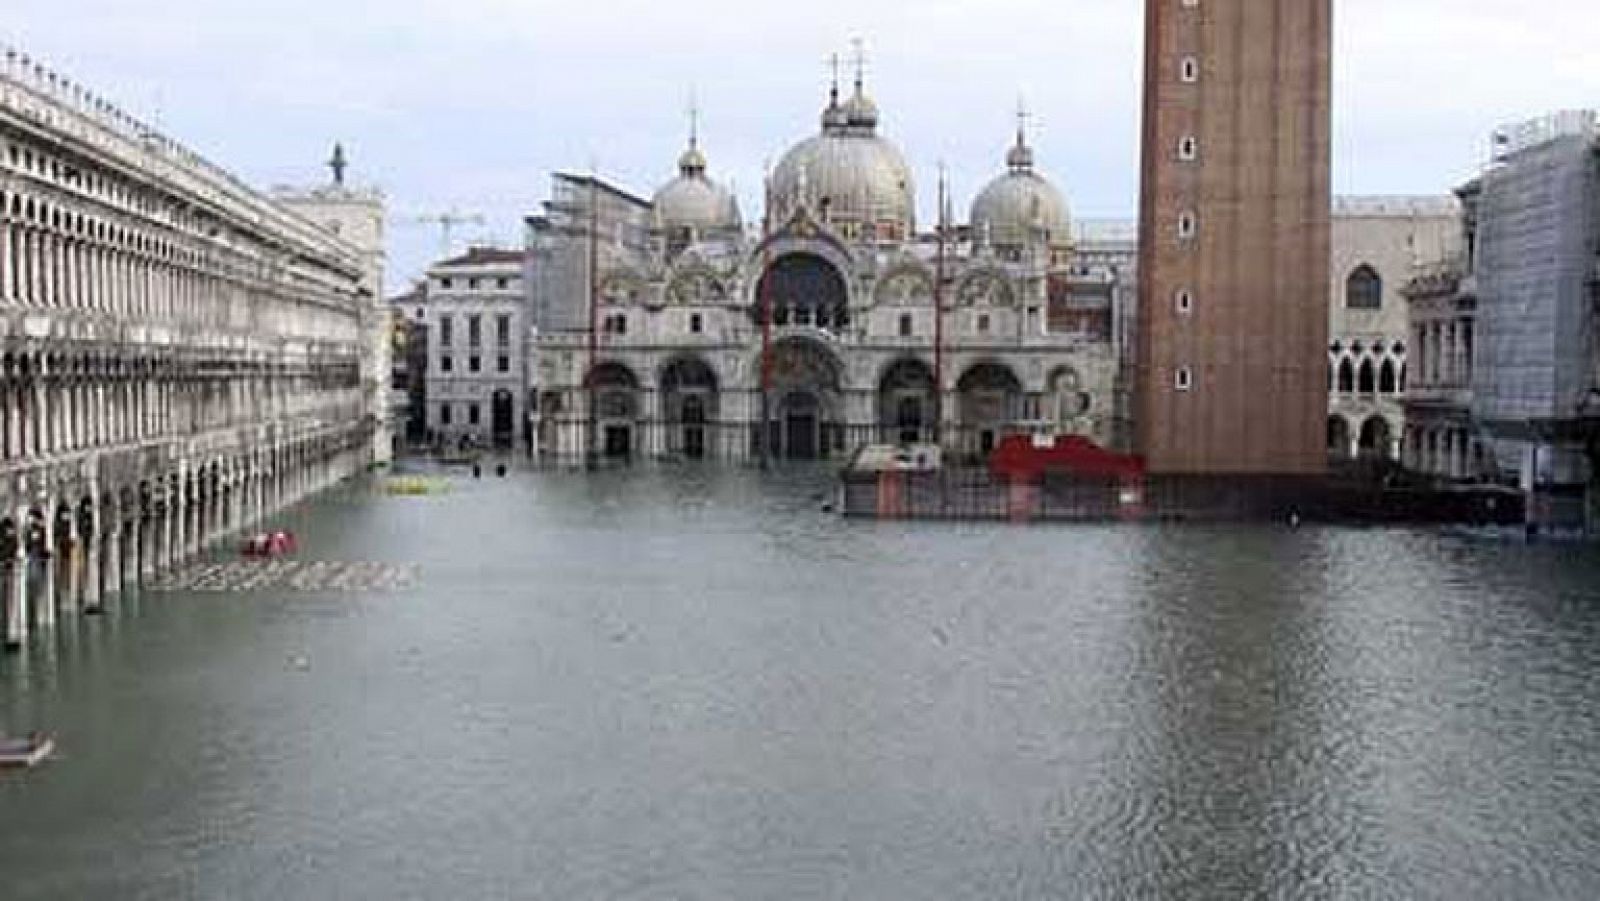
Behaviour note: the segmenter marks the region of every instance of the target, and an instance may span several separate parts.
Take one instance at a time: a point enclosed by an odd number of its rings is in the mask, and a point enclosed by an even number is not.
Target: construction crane
[[[486,218],[480,213],[464,213],[458,210],[451,210],[442,212],[405,217],[401,222],[413,225],[429,225],[438,227],[440,235],[440,244],[439,259],[447,258],[451,253],[453,245],[453,238],[456,227],[464,225],[473,225],[482,226],[486,224]]]

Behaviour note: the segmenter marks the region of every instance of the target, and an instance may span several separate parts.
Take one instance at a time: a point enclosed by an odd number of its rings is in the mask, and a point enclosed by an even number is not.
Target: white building
[[[1422,262],[1454,255],[1460,246],[1460,211],[1453,197],[1352,196],[1336,198],[1333,204],[1329,304],[1329,455],[1335,461],[1361,459],[1399,461],[1405,426],[1403,401],[1410,375],[1408,360],[1412,358],[1406,299],[1401,292]]]
[[[524,355],[528,322],[523,251],[477,247],[460,256],[439,262],[429,268],[421,295],[403,308],[407,315],[427,326],[426,428],[437,444],[449,447],[510,447],[520,439],[526,418],[525,370]]]
[[[1131,300],[1133,249],[1114,239],[1090,248],[1075,245],[1065,197],[1036,167],[1033,151],[1020,131],[1000,173],[973,199],[967,226],[942,217],[944,228],[919,228],[912,174],[897,147],[879,132],[879,112],[858,78],[853,96],[843,101],[836,86],[823,111],[820,131],[792,146],[772,173],[761,229],[746,229],[732,195],[712,179],[695,135],[679,162],[679,173],[647,204],[597,182],[560,184],[566,195],[534,229],[535,259],[563,260],[566,278],[540,279],[535,292],[540,328],[533,340],[530,391],[538,392],[536,449],[547,456],[682,456],[738,460],[765,453],[791,458],[838,457],[870,443],[935,442],[960,455],[983,453],[1009,434],[1083,434],[1108,447],[1122,443],[1126,424],[1117,306]],[[590,203],[598,205],[597,228],[588,227]]]

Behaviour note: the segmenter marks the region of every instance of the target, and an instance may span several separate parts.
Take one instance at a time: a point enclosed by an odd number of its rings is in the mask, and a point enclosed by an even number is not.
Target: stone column
[[[40,627],[52,627],[56,620],[58,556],[60,552],[55,531],[54,503],[48,503],[44,509],[43,528],[44,542],[44,555],[42,559],[38,617]]]
[[[170,492],[166,509],[160,517],[160,550],[156,566],[160,572],[171,572],[179,562],[182,536],[181,521],[183,486],[181,481],[175,489],[169,488]]]
[[[100,611],[102,605],[103,580],[102,547],[102,528],[101,513],[97,506],[91,513],[87,535],[82,538],[84,554],[84,575],[81,601],[83,611]]]
[[[16,553],[8,564],[9,569],[6,592],[6,631],[5,642],[8,647],[17,648],[27,641],[30,612],[28,608],[28,578],[29,562],[26,538],[26,510],[19,511],[15,520],[19,525]]]
[[[123,551],[121,541],[122,523],[120,511],[105,536],[103,588],[101,602],[120,596],[124,578]]]
[[[84,587],[83,567],[86,555],[83,541],[76,531],[76,519],[66,535],[60,536],[62,548],[58,562],[60,571],[58,607],[61,612],[75,615],[81,608],[82,594]]]
[[[190,493],[190,484],[187,474],[187,468],[180,465],[178,481],[169,501],[169,511],[167,519],[168,531],[168,542],[167,569],[173,569],[185,557],[189,539],[188,518],[191,500]]]
[[[131,581],[141,588],[153,577],[155,568],[155,552],[156,530],[159,514],[152,508],[147,517],[142,512],[135,517],[132,536],[133,570]]]

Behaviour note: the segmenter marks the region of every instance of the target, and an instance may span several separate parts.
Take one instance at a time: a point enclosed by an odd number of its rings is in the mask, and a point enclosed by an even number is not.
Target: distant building
[[[1584,520],[1585,486],[1593,487],[1600,430],[1600,382],[1597,378],[1597,300],[1600,296],[1600,126],[1594,112],[1572,112],[1535,120],[1496,134],[1497,158],[1484,174],[1478,212],[1476,262],[1478,290],[1476,351],[1472,371],[1473,418],[1492,436],[1499,466],[1517,473],[1535,520],[1562,528]]]
[[[463,255],[436,263],[427,270],[422,302],[412,305],[412,320],[426,328],[425,438],[438,445],[450,447],[511,447],[523,433],[526,411],[524,350],[527,327],[527,293],[525,289],[525,253],[521,251],[476,246]]]
[[[602,269],[616,265],[618,260],[647,253],[652,219],[650,202],[595,177],[558,173],[553,176],[551,198],[545,202],[543,214],[527,218],[525,277],[531,299],[530,326],[542,333],[581,331],[589,328],[590,234],[595,233],[594,251]]]
[[[879,131],[879,112],[858,75],[853,96],[842,97],[836,84],[823,111],[819,131],[798,141],[780,160],[769,182],[762,229],[746,228],[732,193],[708,177],[706,160],[693,133],[674,177],[648,201],[594,179],[559,175],[545,215],[529,220],[536,328],[530,391],[538,391],[536,450],[548,456],[675,457],[741,460],[765,454],[786,458],[843,458],[868,443],[939,443],[958,457],[984,454],[1008,435],[1080,434],[1116,446],[1128,432],[1117,345],[1126,335],[1118,305],[1131,302],[1133,257],[1125,233],[1075,242],[1065,197],[1035,165],[1034,151],[1021,128],[996,177],[973,198],[967,225],[958,226],[941,210],[942,230],[918,229],[913,175],[898,147]]]
[[[372,417],[374,462],[385,463],[392,459],[394,442],[393,417],[388,390],[390,359],[389,315],[384,292],[385,252],[385,214],[383,193],[374,188],[349,187],[344,180],[347,164],[342,147],[336,145],[329,163],[333,178],[326,184],[310,188],[277,187],[271,192],[274,200],[358,249],[363,267],[361,325],[366,341],[361,377]]]
[[[1472,403],[1477,332],[1478,282],[1475,274],[1478,212],[1482,183],[1476,179],[1457,189],[1460,205],[1456,248],[1427,261],[1401,290],[1408,302],[1408,342],[1412,360],[1405,397],[1406,428],[1403,443],[1403,464],[1409,469],[1444,484],[1495,481],[1499,472],[1487,449],[1487,438],[1473,418]]]
[[[1333,203],[1329,297],[1329,337],[1328,452],[1331,461],[1399,461],[1405,426],[1404,399],[1409,379],[1417,376],[1407,368],[1414,354],[1408,331],[1407,302],[1403,292],[1420,262],[1453,258],[1460,245],[1460,211],[1455,199],[1447,195],[1436,197],[1337,197]]]
[[[1600,493],[1600,301],[1600,123],[1593,112],[1569,112],[1538,119],[1495,133],[1495,158],[1481,177],[1456,190],[1462,206],[1459,250],[1423,266],[1407,286],[1414,365],[1407,407],[1406,464],[1413,470],[1445,482],[1496,481],[1519,487],[1527,497],[1530,523],[1563,531],[1596,524]]]
[[[427,425],[428,324],[426,318],[427,297],[425,283],[419,282],[411,291],[390,299],[392,332],[391,337],[391,407],[396,410],[396,428],[407,446],[425,445],[428,436]]]

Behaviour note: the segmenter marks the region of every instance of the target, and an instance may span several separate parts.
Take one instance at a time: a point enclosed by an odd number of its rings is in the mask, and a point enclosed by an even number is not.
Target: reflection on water
[[[30,774],[0,776],[0,870],[5,897],[1080,898],[1594,898],[1600,878],[1600,552],[1497,544],[1434,532],[850,523],[821,511],[831,487],[827,472],[644,469],[590,475],[549,472],[457,481],[449,494],[401,498],[353,485],[287,517],[309,559],[415,565],[416,586],[400,590],[148,594],[0,662],[0,729],[57,731],[63,759]]]

